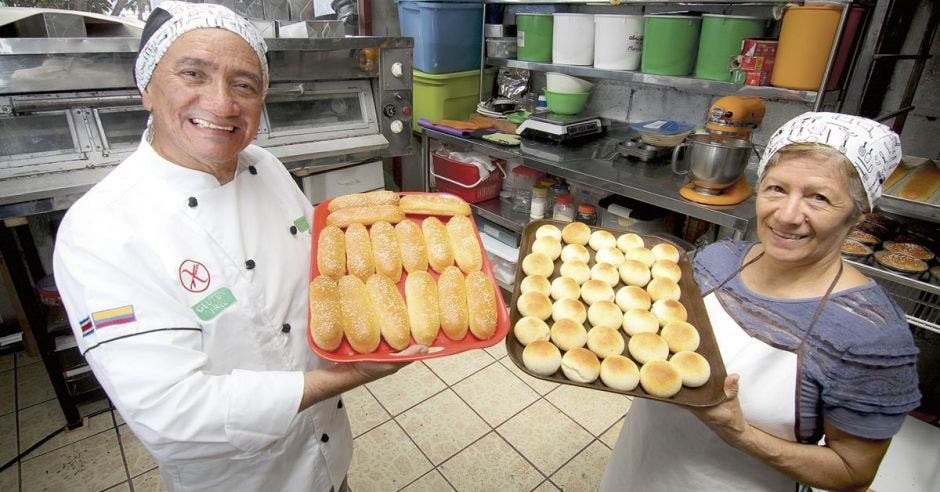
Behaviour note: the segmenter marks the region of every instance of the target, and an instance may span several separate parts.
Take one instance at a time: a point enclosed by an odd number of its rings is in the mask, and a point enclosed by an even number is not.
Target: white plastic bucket
[[[595,15],[594,55],[593,64],[595,68],[614,70],[639,70],[641,60],[644,23],[643,16],[633,15],[608,15]]]
[[[554,13],[553,18],[553,37],[552,62],[556,64],[585,65],[589,66],[593,64],[594,56],[594,15],[588,14]]]

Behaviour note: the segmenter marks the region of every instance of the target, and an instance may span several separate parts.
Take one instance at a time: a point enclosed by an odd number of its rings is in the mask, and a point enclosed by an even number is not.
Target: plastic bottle
[[[545,215],[548,190],[545,186],[538,185],[533,188],[532,193],[530,211],[530,219],[542,219]]]
[[[575,215],[575,209],[573,203],[573,198],[567,194],[558,195],[555,199],[552,218],[555,220],[567,222],[573,222]]]

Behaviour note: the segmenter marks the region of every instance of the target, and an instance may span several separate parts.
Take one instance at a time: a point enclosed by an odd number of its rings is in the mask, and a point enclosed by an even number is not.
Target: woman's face
[[[848,179],[840,169],[840,165],[832,160],[811,156],[788,157],[784,154],[776,164],[767,170],[763,179],[758,185],[756,205],[758,225],[757,233],[767,255],[779,261],[791,263],[796,266],[822,262],[839,256],[841,244],[854,221],[849,220],[855,208],[849,190]]]

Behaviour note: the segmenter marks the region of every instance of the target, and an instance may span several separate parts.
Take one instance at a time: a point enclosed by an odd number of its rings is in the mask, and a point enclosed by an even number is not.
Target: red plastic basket
[[[487,178],[481,180],[479,170],[475,165],[460,162],[436,153],[432,153],[432,160],[431,173],[435,178],[435,186],[439,191],[457,195],[469,203],[474,203],[492,199],[498,196],[502,186],[502,181],[505,173],[498,162],[494,162],[499,172],[491,172]]]

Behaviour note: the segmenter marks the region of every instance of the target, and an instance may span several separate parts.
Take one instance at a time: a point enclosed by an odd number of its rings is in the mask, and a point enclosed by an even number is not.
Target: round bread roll
[[[672,356],[670,361],[678,372],[682,380],[683,385],[694,388],[704,385],[710,377],[710,366],[705,357],[698,353],[690,351],[681,351]]]
[[[553,343],[563,351],[568,351],[572,349],[582,347],[586,344],[587,338],[587,334],[586,330],[581,323],[579,323],[574,320],[565,318],[557,321],[552,325],[550,332],[550,338]]]
[[[640,383],[643,389],[650,395],[662,398],[669,398],[678,393],[682,386],[682,379],[676,368],[669,362],[665,360],[657,360],[643,365],[639,371]]]
[[[616,245],[621,251],[625,251],[632,248],[642,247],[646,246],[642,237],[634,233],[626,233],[621,235],[617,238]]]
[[[669,243],[659,243],[651,248],[651,251],[657,260],[668,260],[677,263],[680,258],[680,252],[675,246]]]
[[[529,292],[520,295],[517,301],[517,307],[520,313],[524,316],[532,316],[544,320],[549,318],[552,313],[552,304],[547,295],[535,292]]]
[[[586,263],[590,261],[591,256],[589,251],[585,246],[578,244],[568,244],[562,248],[561,256],[562,262],[568,262],[576,260]]]
[[[589,226],[580,222],[571,222],[562,229],[561,236],[562,240],[567,244],[577,244],[584,245],[588,244],[591,234],[591,230]]]
[[[660,335],[666,342],[671,352],[676,353],[683,351],[695,351],[698,347],[700,343],[700,337],[698,331],[693,325],[683,321],[672,321],[663,325]]]
[[[664,361],[668,358],[669,352],[668,345],[660,336],[655,333],[647,333],[645,332],[632,335],[628,343],[628,348],[632,358],[641,364],[645,364],[651,361],[661,360]]]
[[[524,257],[522,264],[523,272],[527,275],[540,275],[546,277],[550,277],[554,271],[554,264],[552,259],[543,253],[533,252]]]
[[[647,311],[651,308],[652,302],[647,291],[640,287],[628,285],[620,288],[616,293],[615,297],[615,301],[618,306],[624,312],[634,309],[639,309]]]
[[[667,278],[653,278],[646,287],[646,289],[654,303],[656,301],[668,299],[679,300],[681,296],[681,289],[677,283]]]
[[[659,319],[649,311],[642,309],[632,309],[625,312],[623,316],[623,329],[627,334],[632,336],[639,333],[658,333],[660,326]]]
[[[562,370],[566,378],[572,381],[583,383],[591,383],[598,378],[600,369],[600,363],[595,354],[589,350],[582,348],[575,348],[565,353],[562,358],[561,365]]]
[[[648,270],[656,259],[652,252],[648,249],[644,247],[640,247],[638,248],[630,248],[624,251],[625,260],[633,260],[638,261],[644,265]]]
[[[564,276],[560,276],[551,281],[550,290],[551,297],[555,300],[568,299],[574,299],[576,300],[580,298],[580,286],[577,281],[570,277]]]
[[[618,266],[619,272],[621,280],[627,285],[639,287],[644,287],[649,282],[651,277],[649,268],[641,262],[634,260],[626,260]]]
[[[600,373],[601,381],[607,386],[622,391],[629,391],[634,390],[639,383],[639,369],[635,363],[630,359],[621,355],[613,355],[606,358],[601,362]]]
[[[534,292],[542,294],[547,296],[547,295],[551,294],[552,288],[551,284],[547,278],[547,277],[539,275],[533,275],[524,277],[520,284],[520,293]]]
[[[613,234],[605,230],[596,230],[591,232],[588,245],[596,251],[616,246],[616,239]]]
[[[598,301],[591,305],[587,310],[588,320],[592,327],[605,326],[618,329],[622,326],[623,320],[623,314],[619,307],[614,303],[610,301]]]
[[[618,266],[624,262],[625,258],[623,253],[616,247],[598,249],[595,258],[595,262],[603,262],[610,263],[616,266]]]
[[[530,316],[526,316],[518,320],[515,325],[513,332],[516,338],[522,345],[526,346],[535,341],[550,339],[550,330],[547,324],[542,320],[538,318]]]
[[[551,376],[557,372],[561,364],[561,354],[558,348],[550,342],[546,341],[536,341],[524,347],[522,357],[524,366],[534,373],[543,376]]]
[[[561,299],[552,304],[552,311],[551,315],[553,320],[558,321],[564,319],[571,319],[583,324],[587,318],[587,312],[585,306],[577,299]]]
[[[669,260],[658,260],[650,267],[651,276],[654,278],[666,278],[674,282],[678,283],[682,276],[681,269],[678,264]]]
[[[560,270],[560,275],[573,278],[580,286],[591,278],[591,271],[586,262],[575,260],[562,263]]]
[[[620,276],[617,267],[610,263],[600,262],[591,267],[591,278],[602,281],[614,288],[620,281]]]
[[[625,344],[619,330],[605,326],[599,326],[591,329],[587,334],[587,347],[601,359],[616,355],[621,355],[625,349]]]
[[[546,224],[539,227],[536,231],[535,236],[537,239],[545,237],[549,237],[557,239],[560,242],[562,238],[562,234],[560,229],[554,225],[550,224]]]
[[[688,315],[686,308],[678,301],[669,299],[654,302],[651,308],[651,312],[658,318],[661,326],[671,321],[687,321]]]
[[[585,303],[589,306],[598,301],[614,301],[614,293],[612,287],[608,284],[600,280],[594,279],[590,279],[581,284],[581,296]]]
[[[553,261],[559,258],[561,254],[562,248],[560,241],[550,237],[543,237],[535,240],[531,248],[533,253],[542,253],[549,257]]]

